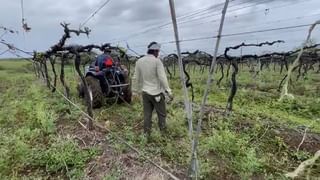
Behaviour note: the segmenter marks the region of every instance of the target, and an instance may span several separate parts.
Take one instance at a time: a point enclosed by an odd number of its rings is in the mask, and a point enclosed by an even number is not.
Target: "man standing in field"
[[[135,90],[142,93],[143,104],[144,120],[144,133],[149,136],[151,132],[152,122],[152,113],[155,108],[158,118],[158,124],[161,131],[164,132],[166,128],[166,109],[165,98],[164,93],[167,93],[172,100],[172,92],[169,87],[167,78],[164,67],[161,61],[158,57],[161,46],[155,42],[151,42],[148,46],[148,50],[147,55],[141,58],[136,62],[135,71],[133,78],[134,80]]]

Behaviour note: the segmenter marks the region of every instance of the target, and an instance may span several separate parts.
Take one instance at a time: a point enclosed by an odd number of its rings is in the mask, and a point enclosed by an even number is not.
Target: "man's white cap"
[[[162,45],[156,42],[151,42],[148,46],[148,50],[160,50],[161,46]]]

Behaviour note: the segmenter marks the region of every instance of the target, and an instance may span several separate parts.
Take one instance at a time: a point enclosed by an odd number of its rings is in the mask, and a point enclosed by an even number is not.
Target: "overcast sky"
[[[75,43],[84,45],[92,43],[97,44],[119,41],[119,45],[125,46],[127,42],[130,47],[141,54],[145,53],[147,44],[151,41],[166,42],[174,40],[172,24],[144,32],[147,28],[160,26],[171,21],[168,0],[111,0],[105,7],[86,24],[92,31],[89,37],[83,36],[74,36],[67,42],[71,44]],[[23,32],[21,23],[22,15],[20,0],[0,0],[2,2],[0,8],[0,25],[19,31],[19,34],[5,34],[3,39],[26,51],[45,51],[58,42],[64,32],[59,23],[64,22],[71,23],[70,27],[77,29],[81,23],[97,9],[106,0],[54,0],[24,0],[24,14],[26,21],[32,29],[29,33]],[[320,0],[234,0],[230,2],[226,18],[223,34],[228,34],[281,27],[310,24],[320,18]],[[180,19],[178,25],[181,39],[190,39],[217,35],[223,0],[175,0],[178,17],[188,16]],[[287,43],[258,49],[252,48],[244,48],[242,53],[261,53],[267,51],[286,51],[299,46],[306,37],[308,27],[236,36],[222,38],[220,53],[227,46],[237,45],[243,42],[254,43],[265,41],[283,40]],[[183,51],[192,51],[198,49],[213,53],[215,39],[204,40],[185,42],[181,44]],[[163,43],[163,53],[170,53],[175,51],[175,45]],[[312,38],[318,42],[320,33],[319,26],[314,32]],[[0,58],[11,57],[10,53],[4,53]],[[0,45],[0,53],[7,49],[4,45]],[[0,29],[0,36],[4,31]]]

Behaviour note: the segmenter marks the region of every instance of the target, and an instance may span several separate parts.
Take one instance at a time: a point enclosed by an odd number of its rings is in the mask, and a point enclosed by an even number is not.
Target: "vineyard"
[[[307,37],[300,46],[289,51],[271,51],[260,53],[242,53],[243,49],[258,48],[269,48],[289,42],[279,39],[254,43],[243,42],[224,47],[219,43],[229,34],[223,34],[223,27],[229,0],[223,4],[218,35],[214,37],[216,44],[214,54],[200,50],[180,51],[182,41],[193,41],[194,39],[180,40],[173,1],[169,1],[175,38],[176,52],[163,53],[160,58],[165,68],[169,82],[175,96],[174,100],[167,103],[167,129],[165,134],[159,132],[156,115],[153,116],[153,129],[149,139],[143,132],[143,110],[140,94],[130,93],[135,85],[132,79],[136,61],[145,55],[137,53],[127,42],[126,47],[110,42],[99,44],[76,45],[68,42],[94,34],[86,25],[90,18],[78,28],[72,24],[60,23],[62,35],[59,40],[45,51],[27,52],[2,38],[6,33],[18,33],[6,27],[0,28],[5,33],[0,37],[2,46],[7,49],[1,54],[9,52],[18,57],[12,58],[0,59],[0,179],[198,179],[318,179],[320,174],[320,45],[310,40],[320,21],[308,25]],[[125,75],[121,83],[113,77],[112,83],[108,84],[108,97],[95,95],[94,85],[87,71],[95,61],[98,54],[109,49],[117,67]],[[23,27],[25,32],[32,31],[23,17]],[[110,1],[109,0],[91,16],[92,17]]]

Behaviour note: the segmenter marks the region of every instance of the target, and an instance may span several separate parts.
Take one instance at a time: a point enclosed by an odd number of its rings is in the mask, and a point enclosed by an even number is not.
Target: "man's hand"
[[[132,93],[132,102],[140,102],[140,100],[142,105],[143,101],[142,103],[142,97],[141,93],[134,91]]]
[[[140,93],[136,91],[132,91],[132,96],[136,97],[141,95],[140,94]]]
[[[169,102],[173,101],[174,97],[172,93],[172,92],[165,91],[165,92],[167,99],[167,103],[171,103]]]
[[[173,102],[174,96],[172,93],[168,93],[168,98],[169,96],[171,102],[172,100]]]

